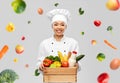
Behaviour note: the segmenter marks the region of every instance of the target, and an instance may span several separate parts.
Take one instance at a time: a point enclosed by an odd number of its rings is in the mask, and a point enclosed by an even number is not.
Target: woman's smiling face
[[[63,35],[64,32],[67,26],[66,25],[63,21],[55,21],[52,25],[53,30],[55,35],[59,36]]]

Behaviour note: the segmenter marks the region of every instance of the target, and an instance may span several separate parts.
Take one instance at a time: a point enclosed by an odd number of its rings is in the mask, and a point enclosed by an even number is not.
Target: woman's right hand
[[[39,68],[42,72],[45,68],[43,64],[44,63],[41,63]]]

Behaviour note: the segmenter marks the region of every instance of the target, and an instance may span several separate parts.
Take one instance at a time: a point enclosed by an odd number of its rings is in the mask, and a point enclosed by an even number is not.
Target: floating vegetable
[[[0,59],[2,59],[2,58],[7,51],[8,51],[9,47],[6,45],[5,44],[0,52]]]
[[[30,22],[32,21],[28,21],[28,24],[32,23]]]
[[[19,76],[14,70],[10,69],[7,69],[3,70],[0,74],[0,83],[14,83],[16,79],[19,79]]]
[[[97,43],[97,41],[96,40],[92,40],[91,43],[92,45],[96,45]]]
[[[97,79],[98,83],[108,83],[110,77],[109,77],[108,73],[101,73],[98,77]]]
[[[13,58],[15,59],[13,60],[15,63],[19,61],[18,60],[17,58]]]
[[[82,54],[76,57],[76,62],[80,61],[85,55]]]
[[[86,33],[82,32],[79,34],[83,35]]]
[[[38,69],[36,69],[34,73],[35,76],[39,76],[40,74]]]
[[[56,3],[53,5],[57,7],[59,4],[60,3]]]
[[[79,8],[79,14],[82,15],[84,14],[84,10],[81,9],[83,8]]]
[[[105,58],[105,54],[103,53],[99,53],[96,58],[97,58],[98,61],[103,61]]]
[[[107,29],[108,32],[109,30],[112,34],[113,27],[112,26],[108,26]]]
[[[115,70],[119,68],[120,66],[120,59],[116,58],[114,58],[110,63],[110,68],[113,70]]]
[[[94,24],[97,28],[98,27],[101,25],[101,21],[99,20],[94,20]]]
[[[15,13],[20,14],[24,12],[26,8],[26,4],[25,1],[21,0],[14,0],[11,4],[12,7]]]
[[[11,32],[15,31],[15,27],[13,23],[11,22],[6,26],[6,30],[9,32]]]
[[[20,54],[24,52],[24,47],[23,46],[18,44],[17,46],[16,44],[15,50],[17,54]]]
[[[115,50],[117,50],[117,48],[111,44],[111,43],[106,40],[104,40],[104,43]]]
[[[38,8],[38,12],[41,16],[43,13],[43,9],[42,8]]]

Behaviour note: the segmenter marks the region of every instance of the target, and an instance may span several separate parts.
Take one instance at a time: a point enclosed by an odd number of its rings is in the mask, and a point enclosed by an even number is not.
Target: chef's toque
[[[63,21],[66,25],[69,19],[70,21],[70,12],[68,10],[64,9],[54,9],[50,11],[47,13],[48,18],[51,20],[51,24],[52,23],[56,21]]]

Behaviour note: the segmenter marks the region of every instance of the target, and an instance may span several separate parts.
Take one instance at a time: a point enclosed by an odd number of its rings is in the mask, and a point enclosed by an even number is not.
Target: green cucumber
[[[80,61],[85,55],[82,54],[76,57],[76,62]]]

